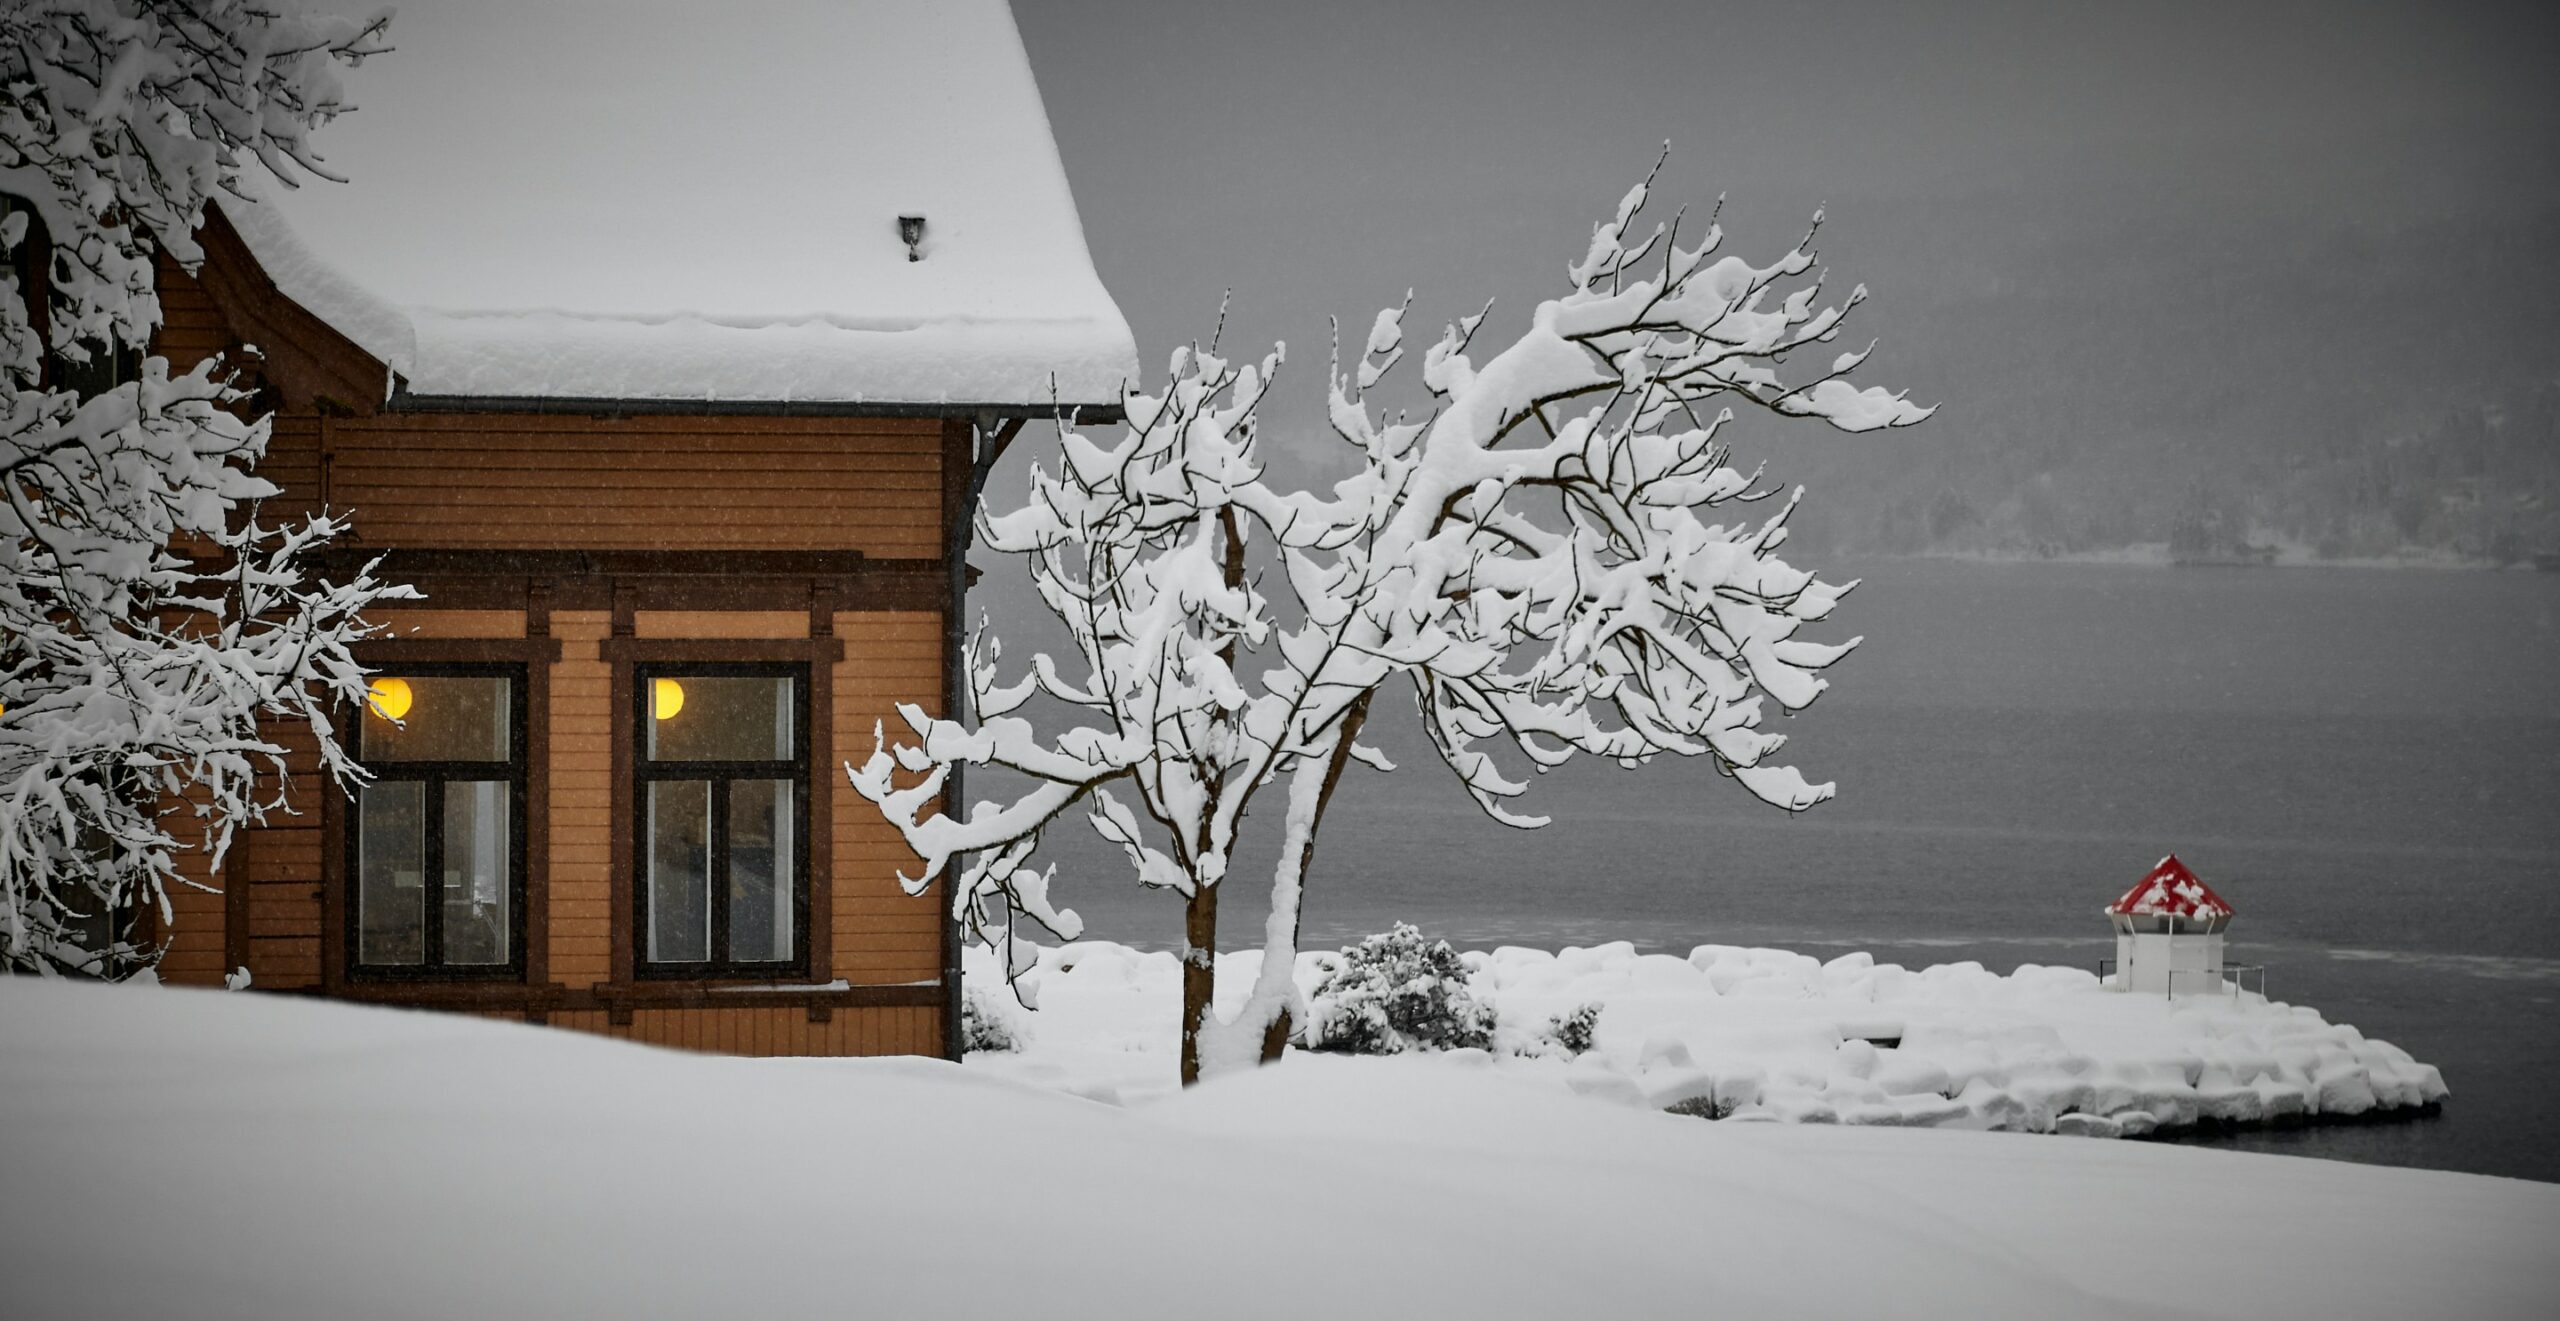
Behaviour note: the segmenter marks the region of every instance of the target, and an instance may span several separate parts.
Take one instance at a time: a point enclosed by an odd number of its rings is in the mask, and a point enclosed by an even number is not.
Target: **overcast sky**
[[[1817,205],[1831,208],[1820,250],[1837,277],[1874,287],[1869,329],[1888,334],[1873,375],[1936,399],[1964,382],[1898,374],[1892,335],[1927,335],[1930,323],[1894,312],[1990,291],[2017,252],[2088,242],[2066,266],[2101,267],[2122,224],[2157,221],[2226,264],[2342,225],[2381,235],[2437,220],[2551,210],[2560,196],[2560,6],[2545,4],[1711,4],[1664,0],[1576,0],[1572,3],[1045,0],[1015,5],[1101,273],[1128,315],[1151,373],[1171,344],[1210,332],[1222,290],[1234,289],[1229,348],[1290,340],[1297,385],[1282,391],[1282,421],[1314,422],[1328,314],[1360,327],[1379,304],[1418,287],[1417,329],[1497,295],[1515,316],[1554,291],[1592,222],[1671,140],[1662,200],[1704,203],[1725,191],[1731,250],[1762,258],[1784,249]],[[2174,267],[2152,286],[2162,301],[2194,292]],[[2292,351],[2323,352],[2316,333]]]

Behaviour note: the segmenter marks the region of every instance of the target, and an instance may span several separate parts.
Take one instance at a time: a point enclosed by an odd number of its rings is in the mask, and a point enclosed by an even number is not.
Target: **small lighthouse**
[[[2169,995],[2223,991],[2225,930],[2233,914],[2233,908],[2173,855],[2163,858],[2147,875],[2105,910],[2118,936],[2114,989]]]

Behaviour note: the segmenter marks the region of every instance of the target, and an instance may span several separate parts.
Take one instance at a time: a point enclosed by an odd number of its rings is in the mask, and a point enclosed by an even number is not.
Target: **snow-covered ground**
[[[932,1061],[701,1058],[526,1026],[265,996],[0,980],[0,1310],[13,1318],[983,1316],[1011,1318],[1733,1316],[1737,1317],[2544,1316],[2560,1314],[2560,1186],[2148,1144],[2041,1141],[1976,1133],[1714,1123],[1590,1101],[1476,1059],[1304,1057],[1149,1104],[1118,1108]]]
[[[1687,957],[1638,953],[1624,942],[1557,953],[1516,947],[1465,953],[1473,993],[1495,1005],[1505,1029],[1484,1066],[1506,1075],[1640,1108],[1710,1110],[1729,1118],[2130,1136],[2203,1122],[2248,1123],[2357,1115],[2442,1101],[2448,1090],[2437,1069],[2306,1008],[2246,995],[2168,998],[2108,991],[2089,970],[2029,965],[2001,977],[1970,961],[1913,971],[1854,953],[1824,963],[1797,952],[1704,945]],[[1084,941],[1043,951],[1037,973],[1039,1012],[1007,1014],[1024,1045],[1017,1053],[972,1055],[969,1067],[1105,1100],[1148,1100],[1174,1090],[1178,970],[1173,954]],[[1515,1054],[1553,1015],[1601,1004],[1596,1048],[1577,1059]],[[1218,985],[1239,999],[1261,965],[1258,950],[1220,956]],[[1301,992],[1312,992],[1333,954],[1306,953],[1295,968]],[[969,964],[973,985],[1003,993],[992,959]]]

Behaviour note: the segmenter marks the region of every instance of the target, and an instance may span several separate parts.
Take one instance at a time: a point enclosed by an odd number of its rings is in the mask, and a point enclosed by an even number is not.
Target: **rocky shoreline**
[[[2165,1140],[2234,1128],[2421,1117],[2439,1112],[2450,1093],[2438,1069],[2313,1010],[2245,992],[2173,999],[2111,990],[2087,969],[2025,965],[2004,976],[1969,961],[1910,970],[1857,952],[1824,961],[1793,951],[1709,945],[1682,956],[1640,953],[1620,943],[1552,951],[1512,947],[1462,953],[1471,993],[1494,1007],[1502,1025],[1490,1049],[1439,1052],[1434,1058],[1516,1079],[1558,1085],[1594,1100],[1735,1122],[1907,1126]],[[1043,952],[1039,1013],[1020,1015],[1018,1053],[971,1056],[971,1065],[1109,1101],[1136,1101],[1171,1093],[1178,969],[1172,954],[1095,941]],[[1592,1048],[1569,1057],[1539,1040],[1552,1017],[1599,1005]],[[1241,989],[1254,979],[1258,952],[1220,955],[1219,985]],[[1311,993],[1335,955],[1301,955],[1296,981]],[[971,966],[985,988],[994,969]]]

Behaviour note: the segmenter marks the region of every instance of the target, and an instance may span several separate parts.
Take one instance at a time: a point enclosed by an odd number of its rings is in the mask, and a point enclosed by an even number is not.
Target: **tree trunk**
[[[1345,711],[1339,736],[1331,755],[1320,794],[1300,848],[1286,962],[1293,967],[1300,938],[1305,901],[1305,889],[1312,866],[1322,815],[1341,778],[1355,741],[1363,727],[1374,689],[1361,694]],[[1263,1035],[1260,1058],[1263,1064],[1281,1059],[1295,1026],[1286,1005],[1274,1014]],[[1266,967],[1278,951],[1266,950]]]
[[[1183,952],[1180,1081],[1185,1088],[1196,1084],[1201,1078],[1200,1037],[1214,998],[1214,969],[1218,884],[1195,884],[1185,912],[1185,948]]]
[[[1181,1085],[1195,1086],[1201,1078],[1200,1034],[1210,1019],[1214,995],[1217,896],[1219,887],[1196,876],[1186,909],[1180,1068]],[[1234,508],[1225,506],[1218,513],[1223,545],[1222,568],[1226,587],[1241,588],[1245,574],[1245,547]],[[1204,814],[1195,857],[1208,852],[1210,824]],[[1236,662],[1237,648],[1232,638],[1220,651],[1223,662],[1231,668]]]

